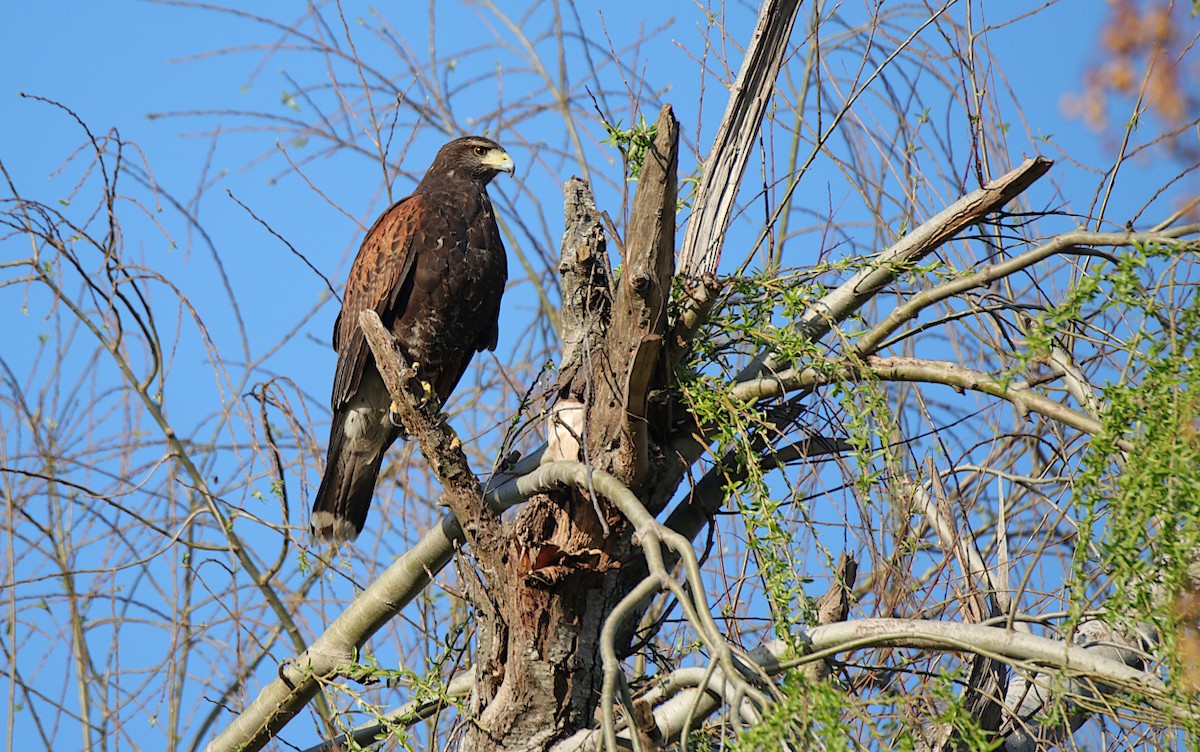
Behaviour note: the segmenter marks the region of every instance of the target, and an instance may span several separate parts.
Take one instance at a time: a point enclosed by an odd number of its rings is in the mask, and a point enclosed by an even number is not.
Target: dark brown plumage
[[[353,540],[363,528],[384,454],[401,433],[390,418],[390,399],[357,321],[361,310],[374,310],[394,334],[408,362],[419,364],[419,377],[430,384],[440,404],[449,397],[476,352],[495,348],[500,302],[506,279],[506,256],[486,186],[500,172],[513,173],[513,160],[495,141],[474,135],[443,145],[413,194],[391,205],[368,231],[350,272],[332,341],[339,356],[332,391],[333,416],[326,469],[312,509],[312,534],[317,541]]]

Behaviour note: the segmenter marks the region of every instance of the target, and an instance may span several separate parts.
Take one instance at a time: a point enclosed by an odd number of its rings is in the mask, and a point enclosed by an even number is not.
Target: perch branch
[[[500,534],[498,517],[483,504],[483,489],[469,466],[460,441],[432,400],[422,404],[417,398],[414,388],[416,373],[401,363],[397,353],[394,336],[385,328],[376,311],[364,310],[359,315],[359,323],[392,399],[392,407],[409,433],[415,438],[423,455],[445,490],[442,499],[460,523],[471,545],[491,547]]]
[[[474,523],[475,536],[497,530],[500,506],[484,511],[484,491],[469,468],[455,434],[431,405],[419,406],[409,384],[414,375],[396,357],[390,334],[372,310],[360,315],[360,322],[404,425],[414,435],[444,488],[440,502],[453,510],[369,586],[304,652],[280,666],[280,677],[264,687],[256,698],[206,748],[207,752],[250,751],[260,749],[316,696],[321,682],[355,659],[358,649],[402,609],[429,583],[431,577],[448,563],[455,549],[470,539],[456,515],[461,513]],[[493,494],[513,484],[510,472],[492,480]],[[520,470],[536,464],[536,455],[519,463]],[[508,495],[514,504],[518,498]]]

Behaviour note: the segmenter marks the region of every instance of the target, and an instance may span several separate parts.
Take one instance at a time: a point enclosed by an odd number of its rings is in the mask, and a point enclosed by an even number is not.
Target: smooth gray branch
[[[1019,382],[1008,383],[983,372],[963,367],[951,362],[901,357],[872,357],[860,363],[834,365],[820,370],[809,365],[801,370],[785,369],[777,374],[763,376],[737,384],[732,390],[735,397],[748,402],[781,395],[791,390],[808,389],[835,382],[868,379],[887,381],[928,383],[945,385],[960,391],[976,391],[1009,401],[1023,414],[1036,413],[1062,424],[1093,435],[1101,430],[1101,421],[1070,408],[1033,390]]]
[[[1061,697],[1061,677],[1065,676],[1068,690],[1083,697],[1093,696],[1096,689],[1124,694],[1157,711],[1184,717],[1191,716],[1158,676],[1131,665],[1123,650],[1093,641],[1091,635],[1074,643],[993,626],[960,622],[875,618],[832,623],[800,630],[791,642],[804,646],[803,656],[789,655],[789,643],[779,639],[761,646],[750,653],[756,664],[773,677],[787,670],[853,650],[887,647],[958,651],[996,658],[1022,671],[1022,680],[1039,689],[1030,690],[1036,701],[1047,700],[1052,689]],[[683,668],[669,674],[645,697],[655,704],[654,719],[663,740],[679,739],[694,712],[705,718],[723,708],[730,698],[720,666],[713,674],[697,668]],[[601,731],[583,731],[555,747],[555,752],[598,749]],[[1009,749],[1032,749],[1021,745],[1031,730],[1009,729]],[[627,730],[618,743],[629,746]],[[1008,702],[1021,700],[1010,689]]]

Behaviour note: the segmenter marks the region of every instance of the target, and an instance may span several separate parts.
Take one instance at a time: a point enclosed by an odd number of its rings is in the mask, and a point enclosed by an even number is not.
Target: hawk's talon
[[[419,380],[419,384],[421,389],[422,395],[418,401],[418,404],[421,408],[425,406],[429,403],[433,396],[433,386],[428,382],[423,380]]]
[[[407,439],[410,435],[405,424],[402,421],[399,416],[398,406],[396,402],[392,402],[388,414],[388,421],[391,426],[399,430],[400,438]]]

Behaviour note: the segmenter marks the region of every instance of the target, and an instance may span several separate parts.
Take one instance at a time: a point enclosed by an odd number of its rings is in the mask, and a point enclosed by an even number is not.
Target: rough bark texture
[[[666,387],[665,344],[668,331],[667,314],[673,274],[678,152],[678,124],[670,107],[665,105],[658,116],[653,147],[647,150],[635,197],[624,248],[623,273],[615,285],[612,318],[604,339],[603,352],[592,354],[591,393],[587,413],[588,428],[587,437],[592,463],[615,476],[636,493],[640,488],[648,468],[649,400],[651,390]]]
[[[586,506],[593,524],[576,525],[577,500],[566,493],[531,498],[516,520],[505,527],[502,549],[489,555],[490,562],[482,567],[488,584],[471,588],[472,600],[479,613],[476,686],[470,702],[471,724],[466,728],[463,749],[537,749],[589,722],[589,698],[599,694],[592,664],[581,664],[576,654],[597,643],[599,620],[582,618],[598,595],[585,580],[596,577],[601,564],[612,558],[595,544],[603,545],[590,504]],[[566,227],[562,248],[564,354],[571,354],[560,371],[562,389],[587,382],[583,368],[591,351],[600,347],[611,308],[610,274],[602,226],[587,184],[575,178],[565,186]],[[561,431],[566,437],[550,451],[570,455],[571,438],[582,426],[560,426],[552,415],[549,432]]]
[[[631,550],[629,525],[615,510],[586,493],[566,490],[533,497],[504,529],[494,550],[479,549],[480,570],[487,584],[470,588],[473,603],[480,610],[476,686],[463,742],[464,750],[540,749],[592,725],[601,683],[599,637],[604,617],[624,594],[614,573]],[[613,282],[599,217],[585,183],[574,179],[566,184],[566,229],[562,248],[564,359],[559,378],[560,407],[551,418],[548,460],[577,459],[605,470],[631,485],[645,476],[649,452],[648,397],[652,389],[663,389],[667,369],[662,367],[673,261],[678,127],[669,107],[658,118],[657,136],[639,180],[620,278]]]
[[[563,303],[560,313],[563,347],[558,382],[561,397],[582,403],[587,397],[590,380],[587,365],[593,353],[601,353],[613,302],[613,281],[602,221],[587,183],[573,176],[564,186],[564,211],[566,222],[562,243],[559,269]]]

